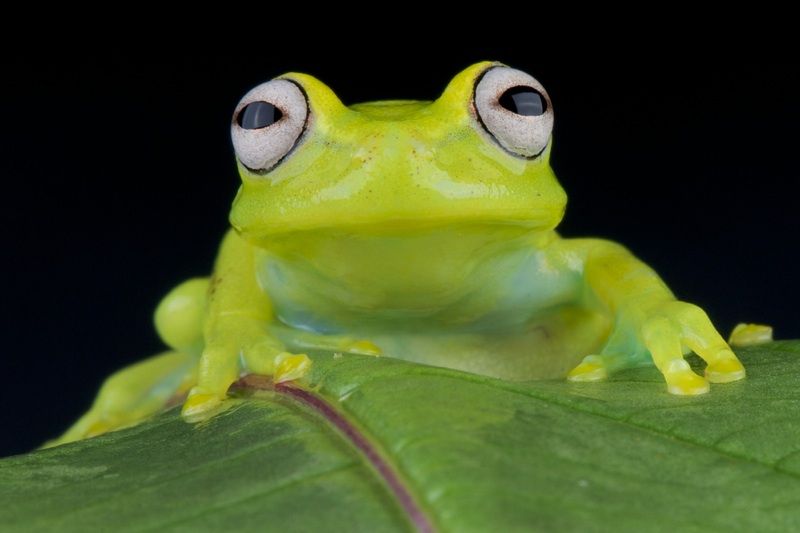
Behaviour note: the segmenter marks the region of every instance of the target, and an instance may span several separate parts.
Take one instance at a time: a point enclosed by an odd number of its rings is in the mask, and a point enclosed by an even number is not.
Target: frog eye
[[[250,91],[242,98],[235,110],[231,127],[231,136],[236,154],[240,162],[249,169],[256,172],[264,172],[270,170],[282,161],[299,142],[306,127],[309,111],[306,95],[299,85],[289,80],[278,79],[261,84]]]
[[[543,152],[548,143],[553,125],[553,113],[549,97],[541,84],[529,74],[505,66],[497,66],[489,69],[477,80],[474,93],[474,108],[478,124],[503,148],[516,155],[528,158],[535,158]]]

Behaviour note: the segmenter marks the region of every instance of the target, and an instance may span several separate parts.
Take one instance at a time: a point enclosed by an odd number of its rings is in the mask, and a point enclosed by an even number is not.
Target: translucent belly
[[[355,330],[344,336],[338,335],[332,336],[299,330],[280,324],[273,325],[273,331],[292,351],[299,352],[311,350],[339,351],[336,346],[342,339],[369,340],[381,349],[382,355],[430,365],[455,369],[493,377],[517,381],[562,378],[588,354],[597,353],[605,342],[610,330],[610,319],[599,313],[579,308],[566,306],[510,328],[476,332],[422,331],[417,333],[410,331],[397,332],[361,331]]]

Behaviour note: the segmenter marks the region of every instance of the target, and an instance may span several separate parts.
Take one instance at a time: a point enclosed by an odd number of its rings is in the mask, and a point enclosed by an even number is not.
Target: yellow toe
[[[587,356],[581,363],[570,371],[567,377],[568,381],[579,382],[589,382],[598,381],[606,379],[608,375],[606,367],[598,356]]]
[[[708,393],[710,389],[709,381],[690,370],[683,370],[685,371],[676,372],[665,376],[668,384],[668,390],[671,394],[685,396],[692,396]]]
[[[708,365],[705,371],[706,378],[713,383],[726,383],[743,379],[746,374],[745,370],[741,362],[734,357],[720,360]]]
[[[382,350],[377,345],[370,341],[366,340],[359,340],[354,342],[347,346],[346,351],[353,353],[364,355],[376,356],[380,356],[382,354]]]
[[[275,372],[273,378],[274,383],[281,383],[298,379],[306,375],[311,367],[311,359],[305,354],[292,354],[284,352],[275,357]]]
[[[193,417],[207,412],[215,408],[221,403],[221,399],[216,395],[204,393],[191,393],[183,405],[181,413],[184,417]]]
[[[738,323],[732,332],[728,341],[731,346],[751,346],[773,341],[773,330],[771,326],[756,324]]]

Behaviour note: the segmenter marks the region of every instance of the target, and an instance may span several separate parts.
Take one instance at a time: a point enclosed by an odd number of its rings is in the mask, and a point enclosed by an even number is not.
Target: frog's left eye
[[[248,92],[237,105],[231,126],[231,135],[236,155],[243,165],[254,172],[267,172],[280,163],[300,141],[305,130],[309,115],[309,106],[304,92],[297,83],[279,78],[260,85]]]
[[[552,105],[544,88],[535,78],[521,71],[503,66],[497,66],[489,69],[477,80],[474,95],[474,109],[478,124],[502,147],[513,154],[528,158],[535,158],[543,152],[549,141],[553,123]]]

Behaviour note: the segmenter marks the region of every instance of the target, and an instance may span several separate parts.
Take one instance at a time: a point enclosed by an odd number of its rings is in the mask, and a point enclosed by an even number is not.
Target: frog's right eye
[[[302,138],[309,118],[309,108],[306,95],[299,85],[289,80],[277,79],[262,84],[249,91],[241,100],[235,110],[231,127],[231,137],[237,157],[242,164],[252,171],[261,173],[271,170],[289,155]]]

